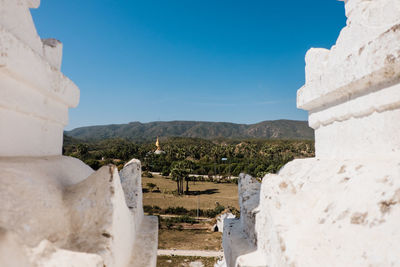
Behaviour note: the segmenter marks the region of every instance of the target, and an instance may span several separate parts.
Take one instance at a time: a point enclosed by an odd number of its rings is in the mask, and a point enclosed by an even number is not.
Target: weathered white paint
[[[228,212],[220,214],[216,218],[216,223],[212,228],[213,231],[217,231],[223,233],[224,223],[225,219],[232,219],[237,218],[232,213]]]
[[[60,72],[62,56],[62,43],[53,39],[40,40],[28,9],[39,7],[40,0],[0,0],[0,167],[1,171],[0,176],[0,266],[12,266],[61,267],[65,266],[88,267],[107,266],[112,267],[155,266],[157,254],[157,218],[144,216],[142,207],[141,168],[140,160],[131,160],[121,172],[122,184],[117,168],[111,165],[103,167],[95,172],[88,166],[77,159],[61,156],[63,140],[63,129],[68,121],[68,108],[77,106],[79,99],[79,88]]]
[[[226,223],[223,239],[226,266],[301,266],[399,266],[400,231],[398,225],[400,218],[400,39],[400,0],[346,0],[347,25],[342,31],[335,46],[330,49],[311,49],[306,55],[306,84],[298,92],[298,107],[309,111],[309,125],[315,129],[316,143],[316,159],[295,160],[286,165],[277,175],[264,176],[260,192],[239,195],[240,200],[259,196],[259,206],[246,213],[255,215],[255,225],[244,216],[244,221],[232,220]],[[257,238],[252,237],[247,233],[252,225]]]
[[[125,198],[127,205],[134,217],[135,221],[135,229],[138,229],[143,219],[144,215],[142,203],[143,199],[142,187],[141,182],[141,163],[138,159],[134,159],[125,164],[124,168],[119,173],[121,180],[122,187],[125,193]]]
[[[62,53],[62,44],[54,39],[41,40],[37,34],[28,8],[38,6],[39,1],[16,0],[0,0],[0,7],[0,130],[0,156],[4,157],[11,156],[46,156],[61,155],[62,148],[63,128],[68,122],[68,108],[77,106],[79,99],[79,90],[76,85],[60,72]]]
[[[221,265],[225,264],[228,266],[234,266],[239,256],[250,253],[256,250],[257,246],[257,238],[255,230],[255,212],[259,204],[260,196],[260,189],[261,185],[258,180],[248,175],[241,174],[239,177],[238,190],[239,195],[240,217],[239,219],[224,219],[223,238],[224,258],[226,263],[218,263]]]
[[[325,49],[309,49],[306,58],[306,84],[298,92],[298,107],[309,111],[309,125],[315,129],[316,143],[317,158],[366,158],[376,156],[392,157],[400,152],[400,145],[398,117],[396,113],[400,107],[400,51],[397,46],[400,41],[400,2],[396,0],[380,0],[376,1],[350,0],[346,2],[347,25],[341,32],[336,45],[329,50]]]

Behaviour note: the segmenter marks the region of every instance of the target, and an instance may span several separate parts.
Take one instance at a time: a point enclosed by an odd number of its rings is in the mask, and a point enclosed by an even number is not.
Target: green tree
[[[89,150],[89,148],[87,144],[78,144],[77,147],[77,152],[80,157],[84,157],[88,154]]]
[[[190,165],[192,165],[187,161],[178,161],[173,164],[171,171],[171,175],[173,179],[177,182],[177,191],[179,195],[183,195],[183,182],[185,179],[187,183],[186,186],[186,193],[188,193],[189,189],[188,183],[189,179],[189,175],[191,171]]]

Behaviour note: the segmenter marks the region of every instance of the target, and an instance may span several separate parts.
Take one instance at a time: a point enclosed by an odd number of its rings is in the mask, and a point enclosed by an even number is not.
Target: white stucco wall
[[[139,160],[132,160],[121,172],[123,176],[122,182],[116,167],[112,165],[104,166],[96,172],[78,159],[62,156],[63,130],[68,121],[68,108],[77,106],[79,99],[79,88],[60,72],[62,56],[62,45],[59,41],[52,39],[41,40],[37,33],[28,8],[38,8],[40,0],[0,0],[0,166],[1,170],[0,177],[0,266],[15,266],[60,267],[64,266],[89,267],[105,266],[114,267],[134,267],[155,266],[157,254],[157,218],[143,216],[141,188],[141,165]],[[133,202],[136,207],[129,209],[127,202],[131,207]]]
[[[245,222],[231,221],[227,226],[230,232],[224,233],[223,242],[227,266],[305,266],[400,266],[399,254],[400,236],[398,225],[400,218],[400,123],[400,1],[394,0],[346,0],[347,25],[341,32],[336,44],[330,50],[313,48],[306,54],[306,84],[298,91],[297,106],[309,112],[309,125],[315,129],[316,158],[291,161],[276,175],[270,174],[264,177],[259,195],[259,206],[252,211],[255,216],[255,227],[256,239],[244,234],[249,227]],[[248,244],[257,241],[253,248]]]
[[[68,122],[68,108],[77,106],[79,99],[79,90],[75,84],[60,72],[62,53],[62,43],[52,40],[41,40],[37,33],[28,8],[37,6],[39,1],[15,0],[1,0],[0,5],[0,101],[0,157],[15,156],[48,156],[61,155],[62,149],[63,128]]]

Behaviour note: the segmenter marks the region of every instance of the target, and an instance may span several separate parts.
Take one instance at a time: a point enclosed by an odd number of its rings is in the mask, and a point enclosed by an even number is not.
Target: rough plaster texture
[[[144,215],[142,203],[143,198],[142,194],[141,177],[141,163],[138,159],[134,159],[125,164],[124,168],[119,173],[121,180],[122,187],[125,193],[125,199],[128,206],[135,219],[135,226],[137,229],[140,225]]]
[[[141,267],[156,266],[157,257],[158,237],[158,218],[155,216],[145,216],[141,223],[138,231],[133,249],[130,266],[135,267]]]
[[[398,47],[400,40],[400,2],[396,0],[379,0],[375,1],[355,0],[348,0],[346,4],[347,26],[342,30],[337,42],[330,50],[317,48],[309,50],[306,56],[306,85],[298,91],[298,107],[309,111],[309,124],[315,131],[317,148],[316,153],[318,158],[356,158],[377,156],[394,156],[399,153],[400,145],[400,140],[398,136],[398,116],[393,111],[399,109],[400,105],[399,83],[400,79],[400,51]],[[334,147],[330,146],[332,141],[338,144]],[[353,146],[348,144],[358,142]]]
[[[1,171],[0,176],[0,266],[63,267],[102,267],[155,266],[157,254],[157,217],[143,217],[141,178],[141,165],[139,160],[131,160],[121,172],[122,180],[116,167],[112,165],[105,166],[95,172],[78,159],[61,156],[63,137],[63,129],[68,121],[68,108],[77,106],[79,99],[79,89],[60,72],[62,53],[62,44],[54,39],[41,40],[38,36],[28,8],[38,8],[40,0],[0,0],[0,167]]]
[[[259,207],[246,209],[243,220],[227,220],[223,237],[226,266],[294,266],[400,266],[399,250],[400,244],[400,232],[398,226],[400,218],[400,66],[400,0],[346,0],[345,4],[348,20],[347,25],[342,31],[335,46],[330,49],[311,49],[306,56],[306,83],[298,92],[298,107],[309,111],[309,125],[315,129],[316,143],[316,158],[291,161],[276,175],[269,174],[263,178],[261,189],[239,194],[242,210],[243,200],[252,196],[259,196]],[[254,229],[255,237],[250,237],[248,229]],[[251,215],[256,217],[252,228]]]
[[[79,90],[75,84],[60,72],[62,52],[62,46],[60,42],[53,40],[41,40],[36,31],[28,7],[38,6],[39,1],[16,0],[0,0],[0,7],[0,121],[0,156],[47,156],[60,155],[62,150],[63,127],[68,123],[68,108],[77,106],[79,99]]]
[[[254,210],[258,207],[260,198],[260,188],[261,184],[257,179],[252,177],[248,175],[241,174],[239,178],[238,188],[238,192],[240,196],[239,199],[240,210],[241,214],[240,219],[240,223],[242,226],[245,234],[253,244],[257,244],[257,239],[254,227],[255,221],[255,215]]]
[[[77,159],[60,156],[36,158],[0,158],[0,167],[3,171],[0,176],[0,266],[104,266],[155,266],[157,246],[157,218],[143,216],[130,210],[126,204],[125,197],[117,170],[115,166],[105,166],[96,172]],[[125,177],[128,179],[140,177],[140,162],[133,161],[136,165],[131,177]],[[21,255],[12,258],[7,255]]]
[[[241,212],[239,219],[224,219],[223,244],[225,261],[227,266],[234,266],[237,259],[240,255],[251,253],[256,250],[257,238],[255,230],[255,213],[260,201],[260,191],[261,183],[256,179],[248,175],[240,174],[238,186],[240,212]]]
[[[28,245],[33,246],[37,245],[41,240],[45,239],[64,245],[68,236],[68,231],[71,221],[64,219],[68,217],[68,212],[64,205],[63,192],[66,187],[83,180],[93,172],[93,170],[77,159],[59,156],[45,158],[0,158],[0,167],[2,171],[0,175],[0,197],[1,201],[0,210],[0,227],[14,232],[23,238],[24,242]]]
[[[135,234],[133,222],[131,215],[124,201],[124,197],[117,170],[115,166],[104,166],[96,172],[83,181],[66,189],[64,195],[64,200],[68,210],[71,221],[71,232],[68,238],[69,243],[68,249],[98,254],[102,255],[107,266],[127,266]]]
[[[400,218],[400,158],[394,158],[390,160],[382,159],[348,160],[322,160],[314,159],[296,160],[288,164],[280,171],[279,175],[267,175],[262,185],[259,211],[257,215],[256,228],[258,236],[258,248],[268,266],[400,266],[398,250],[400,239],[400,231],[397,225]]]
[[[223,213],[217,216],[216,221],[216,223],[212,228],[213,231],[217,231],[223,233],[224,225],[225,218],[226,219],[234,219],[235,217],[236,216],[229,212],[225,212],[227,213]]]

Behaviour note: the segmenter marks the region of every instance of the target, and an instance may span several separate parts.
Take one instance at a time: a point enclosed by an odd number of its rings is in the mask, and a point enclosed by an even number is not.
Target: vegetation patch
[[[189,210],[183,207],[169,207],[165,209],[161,209],[161,208],[157,206],[153,206],[145,205],[144,208],[144,212],[148,213],[149,215],[158,214],[162,215],[166,214],[175,215],[179,215],[197,217],[197,216],[202,217],[214,218],[221,213],[226,209],[225,207],[221,205],[217,205],[214,209],[191,209]],[[240,211],[234,207],[228,207],[227,209],[237,217],[240,217]]]
[[[218,258],[210,257],[200,257],[180,256],[158,256],[157,259],[157,267],[189,267],[191,262],[200,262],[202,263],[204,267],[214,267],[214,265],[218,260]]]
[[[275,173],[285,164],[292,159],[310,157],[314,156],[314,141],[308,140],[277,140],[255,139],[222,139],[208,140],[196,138],[178,138],[170,137],[161,139],[161,148],[166,153],[158,154],[152,153],[157,149],[153,141],[142,142],[119,138],[117,139],[93,140],[84,141],[65,136],[64,141],[64,155],[75,157],[79,158],[96,170],[102,166],[111,163],[117,165],[120,170],[126,162],[133,158],[139,159],[142,163],[143,171],[149,171],[143,174],[150,178],[150,172],[159,172],[166,176],[170,174],[177,165],[189,165],[179,169],[189,169],[191,174],[211,177],[216,176],[224,177],[237,176],[241,173],[246,173],[261,178],[267,173]],[[182,173],[175,172],[175,176]]]

